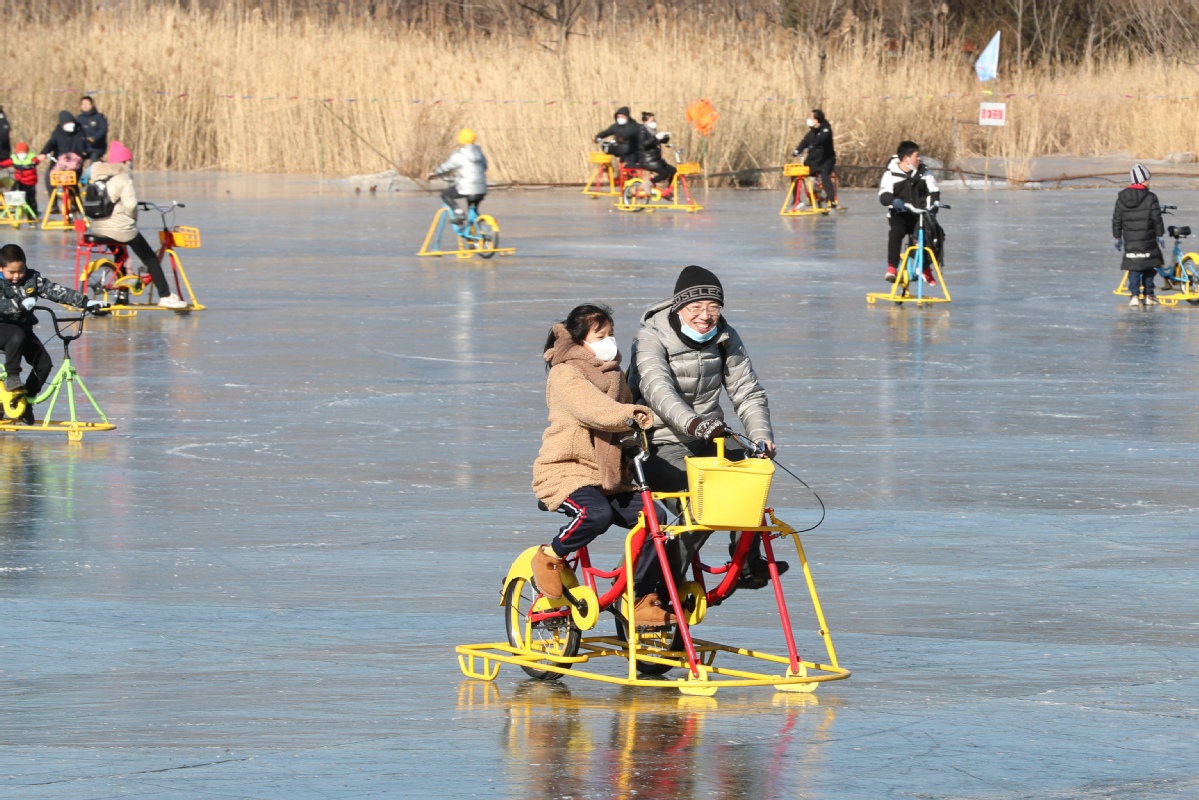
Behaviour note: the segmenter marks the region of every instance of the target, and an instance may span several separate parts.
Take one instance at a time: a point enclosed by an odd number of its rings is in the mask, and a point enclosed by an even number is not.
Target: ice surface
[[[1196,471],[1199,308],[1132,310],[1111,292],[1120,278],[1108,223],[1115,191],[959,193],[949,197],[946,277],[955,302],[923,310],[864,302],[882,283],[885,224],[873,192],[844,192],[850,211],[834,219],[780,219],[777,193],[711,192],[700,215],[623,214],[569,191],[496,192],[485,202],[518,254],[488,262],[414,258],[436,203],[433,197],[317,194],[315,183],[292,179],[282,192],[256,178],[141,176],[142,195],[188,202],[178,221],[202,228],[204,248],[183,253],[205,313],[97,320],[73,350],[77,366],[118,429],[70,446],[63,437],[0,434],[0,687],[0,796],[19,798],[615,797],[880,798],[1190,798],[1199,794],[1195,744],[1199,719]],[[611,303],[626,352],[641,309],[670,293],[678,268],[692,262],[714,269],[727,287],[727,315],[745,339],[769,394],[783,462],[816,488],[830,508],[826,523],[803,537],[841,660],[855,675],[806,697],[723,689],[713,701],[578,681],[538,685],[506,666],[493,686],[461,679],[452,646],[503,638],[498,583],[516,552],[551,537],[556,518],[536,511],[528,483],[545,416],[540,350],[548,325],[582,300]],[[704,636],[780,650],[768,593],[743,593],[708,616]],[[73,255],[69,234],[7,233],[50,278],[70,280]],[[798,528],[819,515],[807,491],[781,475],[772,502]],[[1182,207],[1177,223],[1199,223],[1199,192],[1162,194]],[[814,625],[797,613],[800,648],[815,649]],[[783,580],[798,602],[802,584],[793,573]]]

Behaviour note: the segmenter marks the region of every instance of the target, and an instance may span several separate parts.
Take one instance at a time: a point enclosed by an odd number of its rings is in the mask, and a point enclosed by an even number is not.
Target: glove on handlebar
[[[688,424],[688,433],[703,440],[710,442],[717,438],[724,436],[726,429],[724,422],[718,419],[704,419],[697,417]]]
[[[798,148],[792,151],[791,155],[792,157],[796,157],[800,156],[801,152]]]
[[[32,297],[27,297],[23,299],[22,298],[21,303],[22,307],[27,311],[31,311],[35,306],[37,302],[36,298]]]
[[[904,212],[906,210],[905,206],[907,205],[904,201],[898,198],[894,198],[891,203],[891,207],[896,211],[900,212]]]

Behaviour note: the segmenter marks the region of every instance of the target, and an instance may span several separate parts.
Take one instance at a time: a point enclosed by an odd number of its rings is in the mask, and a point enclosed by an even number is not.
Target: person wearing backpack
[[[17,187],[24,192],[27,204],[35,217],[39,216],[37,196],[37,165],[42,161],[42,157],[30,153],[28,143],[18,142],[12,155],[0,161],[0,168],[12,168],[14,172],[14,180]]]
[[[99,213],[110,208],[108,215],[92,218],[90,232],[98,243],[123,244],[140,260],[151,277],[160,298],[157,306],[175,310],[187,308],[188,304],[177,294],[172,292],[154,250],[137,229],[138,203],[129,166],[132,157],[131,150],[115,139],[110,145],[106,161],[92,165],[88,192],[93,213]],[[97,195],[101,184],[107,196],[108,206]]]

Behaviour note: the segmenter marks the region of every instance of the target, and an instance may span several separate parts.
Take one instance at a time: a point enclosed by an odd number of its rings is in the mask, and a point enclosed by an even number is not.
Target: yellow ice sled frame
[[[520,647],[504,642],[463,645],[456,647],[460,669],[467,678],[492,681],[505,663],[545,672],[625,686],[672,688],[685,695],[711,697],[721,688],[773,686],[778,692],[813,692],[821,683],[849,678],[852,672],[840,666],[799,535],[767,509],[771,524],[742,530],[765,533],[763,547],[770,547],[769,539],[791,538],[796,548],[828,663],[801,660],[795,647],[788,614],[777,579],[773,584],[781,621],[791,654],[781,655],[691,637],[698,660],[692,671],[685,651],[669,649],[670,632],[638,632],[635,626],[627,626],[627,642],[618,636],[581,637],[576,653],[567,656],[551,643],[548,647],[534,641],[532,622],[526,619]],[[601,617],[593,590],[580,586],[569,570],[563,576],[565,586],[588,599],[589,613],[578,613],[578,608],[571,607],[572,623],[581,631],[592,630]],[[680,596],[695,599],[694,606],[679,618],[678,626],[693,626],[702,622],[707,610],[706,596],[698,582],[690,581],[678,587]],[[686,532],[721,530],[695,523],[690,515],[689,492],[654,494],[655,499],[679,498],[685,502],[683,524],[661,528],[668,536],[676,536]],[[645,522],[644,514],[625,540],[625,591],[622,601],[627,620],[634,605],[631,542]],[[531,581],[533,547],[517,559],[504,582],[503,599],[513,581]],[[684,678],[639,677],[638,663],[659,665],[688,671]],[[627,661],[627,669],[613,675],[581,668],[585,665],[606,658]],[[540,597],[529,611],[561,609],[567,602]]]
[[[594,198],[606,196],[617,196],[621,193],[617,183],[617,173],[614,164],[615,159],[612,155],[599,151],[588,152],[588,163],[592,165],[592,170],[581,193]],[[603,188],[606,181],[607,189]]]
[[[456,237],[458,248],[451,250],[441,250],[441,243],[449,218],[450,210],[443,205],[436,213],[417,256],[455,256],[460,259],[469,259],[476,255],[487,260],[496,255],[511,255],[515,253],[515,248],[499,248],[494,245],[498,243],[500,229],[497,221],[490,215],[475,215],[474,205],[468,214],[466,235],[459,234],[450,224],[450,230]],[[479,232],[488,229],[488,234]]]
[[[931,247],[925,246],[925,223],[929,218],[927,211],[921,211],[921,219],[916,242],[905,250],[900,261],[901,265],[889,292],[867,294],[868,304],[875,304],[877,300],[891,301],[901,306],[905,303],[915,303],[917,307],[939,303],[951,303],[951,297],[937,258]],[[924,279],[923,274],[926,264],[930,264],[941,296],[924,293],[934,288]]]
[[[835,208],[829,206],[827,197],[822,200],[818,198],[815,187],[815,180],[810,173],[810,167],[803,163],[786,163],[783,168],[784,176],[792,178],[779,215],[793,217],[819,215],[827,215],[835,211],[840,212],[846,209],[839,205]]]
[[[1179,291],[1168,294],[1155,293],[1155,297],[1159,304],[1172,307],[1177,305],[1179,301],[1183,300],[1192,305],[1199,305],[1199,284],[1191,281],[1180,281],[1175,284],[1179,287]],[[1132,297],[1128,286],[1128,275],[1126,270],[1118,286],[1112,294],[1128,297]],[[1192,260],[1192,264],[1199,264],[1199,253],[1187,253],[1183,258]],[[1175,275],[1180,274],[1180,269],[1176,264],[1175,269]],[[1157,275],[1155,271],[1154,277],[1156,281]]]
[[[697,162],[684,162],[678,164],[670,185],[671,195],[670,200],[663,200],[661,190],[654,187],[648,172],[642,170],[640,176],[626,180],[615,206],[620,210],[633,212],[663,210],[681,211],[693,213],[704,208],[691,197],[687,176],[702,174],[702,166]]]
[[[15,190],[0,192],[0,197],[3,201],[0,211],[0,224],[6,224],[18,230],[23,225],[37,226],[39,221],[37,216],[27,202],[23,191]]]
[[[87,221],[79,191],[76,173],[72,170],[55,170],[50,173],[51,190],[46,209],[40,226],[42,230],[75,230],[75,219]],[[51,215],[56,212],[60,214],[60,219],[51,220]]]

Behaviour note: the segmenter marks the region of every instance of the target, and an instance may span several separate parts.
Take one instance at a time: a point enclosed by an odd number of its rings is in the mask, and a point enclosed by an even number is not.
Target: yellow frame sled
[[[937,284],[934,288],[926,282],[921,274],[917,274],[915,279],[916,285],[915,294],[912,293],[911,280],[908,267],[909,259],[914,259],[918,246],[912,244],[904,253],[901,259],[902,267],[898,270],[896,278],[889,292],[867,293],[868,304],[875,304],[877,300],[890,301],[902,306],[905,303],[914,303],[919,307],[928,304],[951,302],[951,297],[938,261],[931,248],[924,247],[926,263],[931,263]],[[927,294],[926,290],[940,289],[940,296]]]
[[[588,155],[588,161],[593,167],[581,193],[594,198],[606,196],[617,196],[621,194],[617,184],[617,172],[614,166],[615,157],[602,151],[590,151]],[[602,188],[605,179],[607,183],[607,189]]]
[[[766,509],[771,524],[744,528],[746,532],[771,532],[779,539],[791,538],[794,542],[812,605],[817,632],[824,645],[827,663],[797,659],[798,669],[793,668],[791,657],[691,637],[699,661],[692,673],[685,650],[669,650],[669,632],[638,632],[635,626],[627,626],[627,642],[619,636],[580,636],[577,650],[572,656],[554,652],[556,646],[535,642],[528,620],[520,637],[525,647],[503,642],[461,645],[456,648],[460,669],[467,678],[489,681],[496,679],[503,663],[545,672],[625,686],[677,689],[683,695],[711,697],[721,688],[771,686],[780,692],[813,693],[821,683],[849,678],[852,672],[839,664],[806,556],[797,532]],[[570,571],[563,573],[563,583],[576,596],[586,597],[588,613],[571,608],[572,623],[581,633],[591,630],[599,623],[600,615],[593,589],[581,586]],[[700,584],[690,581],[679,585],[679,595],[695,600],[681,621],[689,627],[700,624],[707,612],[705,595]],[[680,525],[662,527],[662,531],[672,537],[685,532],[725,530],[697,524],[691,515],[690,492],[654,494],[654,498],[681,498],[685,514]],[[625,593],[621,600],[627,620],[634,603],[632,540],[645,523],[644,516],[625,539]],[[538,548],[534,546],[518,557],[505,580],[500,605],[504,606],[511,582],[531,580],[531,558]],[[640,676],[637,663],[655,664],[685,671],[686,675],[678,678]],[[551,600],[541,596],[529,611],[551,610],[565,606],[567,600]],[[605,659],[628,664],[616,670],[602,672],[587,668],[593,662],[607,663]],[[784,614],[781,623],[790,627],[790,615]]]
[[[779,215],[792,217],[803,216],[826,215],[847,210],[839,204],[835,207],[828,205],[827,197],[823,200],[818,199],[815,188],[815,180],[810,171],[810,167],[800,161],[783,165],[783,175],[792,178]]]
[[[44,230],[75,230],[74,217],[87,223],[78,187],[77,175],[71,170],[55,170],[50,173],[51,191],[40,227]],[[51,214],[56,212],[56,202],[59,207],[57,211],[62,218],[51,221]]]
[[[703,206],[694,201],[690,193],[686,176],[702,174],[702,166],[697,162],[684,162],[677,165],[675,174],[670,183],[671,199],[662,200],[661,190],[654,188],[649,176],[633,177],[626,181],[623,186],[615,205],[619,210],[633,212],[642,211],[671,210],[692,213],[702,210]],[[681,195],[686,202],[680,202]]]
[[[1160,305],[1173,307],[1177,305],[1180,300],[1184,300],[1192,305],[1199,305],[1199,292],[1189,292],[1186,288],[1190,283],[1176,282],[1181,290],[1168,294],[1155,293],[1155,298]],[[1131,293],[1128,288],[1128,272],[1124,271],[1120,282],[1113,294],[1126,297],[1131,297]],[[1194,264],[1199,265],[1199,253],[1191,253],[1184,254],[1183,259],[1191,258]],[[1176,264],[1174,270],[1176,276],[1179,272],[1179,268]],[[1160,275],[1155,271],[1154,276],[1155,282]]]
[[[513,255],[517,250],[511,247],[503,248],[487,247],[485,242],[481,243],[459,235],[450,227],[457,240],[458,245],[457,249],[449,250],[440,249],[443,235],[448,221],[449,209],[443,206],[436,212],[420,250],[416,255],[436,257],[447,256],[455,256],[460,259],[468,259],[477,255],[482,258],[487,259],[495,255]],[[491,215],[478,215],[475,224],[483,223],[489,225],[498,236],[500,231],[498,223]]]
[[[39,219],[27,202],[23,191],[17,190],[11,190],[0,193],[0,224],[5,224],[19,230],[21,226],[27,224],[36,227],[39,223]]]

